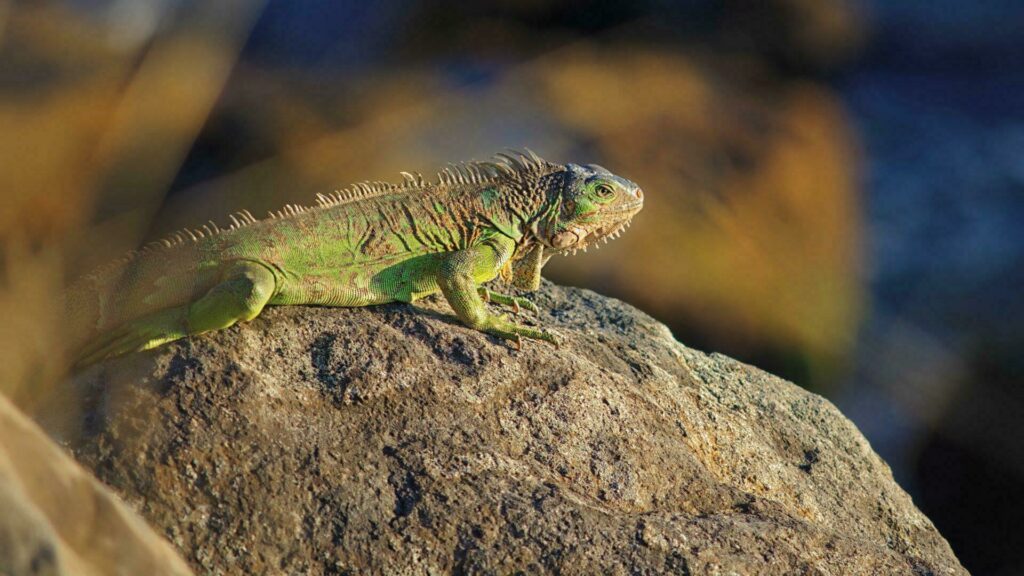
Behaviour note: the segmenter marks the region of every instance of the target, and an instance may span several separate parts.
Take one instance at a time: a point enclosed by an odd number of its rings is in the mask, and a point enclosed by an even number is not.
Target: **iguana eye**
[[[595,189],[596,195],[601,198],[611,198],[614,194],[614,190],[609,185],[601,183],[597,185]]]

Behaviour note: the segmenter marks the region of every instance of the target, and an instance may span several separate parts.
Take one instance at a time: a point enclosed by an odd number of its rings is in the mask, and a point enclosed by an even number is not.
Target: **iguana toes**
[[[525,326],[490,311],[485,302],[535,309],[528,300],[494,293],[479,285],[500,275],[517,288],[537,290],[542,267],[553,254],[571,252],[618,235],[642,207],[643,193],[637,185],[596,165],[553,164],[528,151],[499,155],[495,160],[452,165],[439,173],[437,181],[427,183],[420,175],[404,173],[404,184],[364,183],[330,195],[318,195],[318,207],[289,206],[261,221],[244,211],[233,216],[231,227],[221,229],[211,222],[201,229],[187,230],[150,245],[76,282],[65,297],[73,353],[80,367],[116,355],[153,348],[186,336],[222,329],[255,317],[268,305],[364,306],[389,302],[410,302],[440,290],[460,320],[470,327],[513,342],[518,348],[521,336],[555,342],[551,334]]]

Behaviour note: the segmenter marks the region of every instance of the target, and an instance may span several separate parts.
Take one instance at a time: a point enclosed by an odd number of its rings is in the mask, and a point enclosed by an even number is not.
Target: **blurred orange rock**
[[[789,349],[807,360],[812,372],[841,356],[852,342],[861,303],[859,242],[860,220],[855,171],[856,147],[840,105],[827,89],[805,82],[756,84],[700,60],[672,54],[581,49],[549,63],[536,74],[555,113],[581,141],[589,143],[608,166],[641,183],[647,193],[647,206],[635,225],[612,249],[555,263],[552,275],[562,282],[587,285],[623,297],[687,333],[709,333],[708,341],[742,349]]]

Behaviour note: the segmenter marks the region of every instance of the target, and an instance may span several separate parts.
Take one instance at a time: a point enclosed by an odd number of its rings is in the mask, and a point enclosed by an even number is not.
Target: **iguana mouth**
[[[600,247],[601,240],[605,243],[620,236],[631,224],[631,216],[630,218],[616,222],[608,226],[601,227],[581,237],[574,243],[562,248],[550,248],[555,253],[565,255],[573,255],[580,251],[586,252],[589,247],[594,246],[596,249]],[[621,212],[627,212],[626,209]]]

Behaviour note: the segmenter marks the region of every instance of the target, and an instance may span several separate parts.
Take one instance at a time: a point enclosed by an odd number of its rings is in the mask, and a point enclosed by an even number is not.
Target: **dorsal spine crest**
[[[268,219],[285,219],[303,214],[310,210],[325,209],[365,199],[396,193],[421,191],[425,193],[446,187],[462,185],[484,185],[507,179],[517,179],[540,175],[549,172],[558,166],[544,160],[528,148],[521,151],[511,150],[497,154],[493,160],[449,164],[438,173],[437,182],[427,182],[419,172],[400,172],[404,181],[399,185],[378,181],[363,181],[327,194],[319,193],[315,196],[316,206],[308,207],[296,204],[288,204],[276,211],[268,211]],[[113,262],[109,266],[122,265],[141,255],[157,250],[171,249],[236,230],[260,222],[247,210],[242,210],[228,215],[231,224],[223,229],[211,220],[200,228],[188,228],[177,231],[161,239],[153,241]],[[105,266],[93,273],[100,273],[109,267]]]

